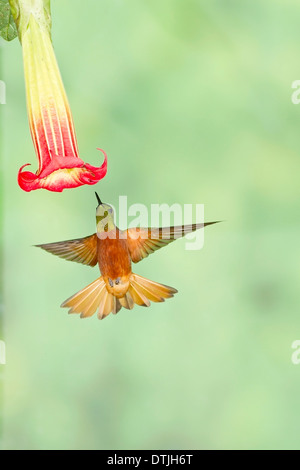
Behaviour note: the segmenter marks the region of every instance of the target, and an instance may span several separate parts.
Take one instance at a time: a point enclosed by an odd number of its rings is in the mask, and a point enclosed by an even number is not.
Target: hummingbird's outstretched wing
[[[133,262],[136,263],[147,257],[148,255],[172,242],[177,239],[182,237],[189,233],[193,232],[206,226],[220,222],[219,221],[211,222],[177,226],[161,228],[131,228],[127,230],[127,242],[130,255]]]
[[[72,261],[80,263],[91,266],[95,266],[97,263],[97,235],[93,233],[93,235],[86,237],[78,239],[70,240],[59,242],[46,244],[34,245],[43,249],[66,260]]]

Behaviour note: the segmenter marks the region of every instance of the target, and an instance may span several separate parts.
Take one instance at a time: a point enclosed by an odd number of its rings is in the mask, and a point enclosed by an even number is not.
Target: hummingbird
[[[97,193],[95,192],[98,204],[96,210],[96,233],[83,238],[52,243],[36,245],[38,247],[64,259],[93,267],[98,263],[101,276],[84,288],[60,304],[62,308],[69,308],[69,313],[80,314],[81,318],[91,317],[98,310],[97,317],[104,320],[110,313],[117,314],[122,307],[131,310],[135,304],[149,308],[151,302],[163,302],[178,292],[175,288],[150,280],[132,272],[132,263],[137,263],[149,256],[148,255],[191,232],[219,222],[219,221],[160,228],[143,228],[139,227],[120,230],[114,223],[114,210],[109,204],[103,203]]]

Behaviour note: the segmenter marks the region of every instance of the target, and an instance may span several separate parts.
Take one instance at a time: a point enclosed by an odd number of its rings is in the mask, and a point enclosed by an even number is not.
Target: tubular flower
[[[104,155],[104,161],[101,167],[94,167],[80,159],[71,111],[58,67],[51,41],[51,29],[50,0],[10,0],[12,11],[18,30],[20,41],[22,45],[26,90],[28,115],[31,134],[38,160],[39,167],[36,173],[22,170],[29,164],[22,165],[17,176],[19,185],[25,192],[41,188],[60,193],[64,188],[74,188],[86,184],[92,185],[96,183],[106,175],[107,169],[107,157],[104,151],[100,149]]]

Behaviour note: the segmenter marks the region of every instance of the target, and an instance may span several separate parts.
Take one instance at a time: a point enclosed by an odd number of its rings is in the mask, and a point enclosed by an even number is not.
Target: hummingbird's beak
[[[96,191],[95,193],[98,203],[99,206],[100,204],[101,206],[102,202],[98,194],[97,193]]]

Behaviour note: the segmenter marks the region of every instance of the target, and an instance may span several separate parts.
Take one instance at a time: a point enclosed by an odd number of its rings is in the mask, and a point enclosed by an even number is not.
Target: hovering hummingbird
[[[217,223],[213,222],[202,223],[162,228],[132,228],[122,231],[115,225],[113,208],[106,203],[102,203],[96,192],[98,204],[96,211],[97,232],[87,237],[54,243],[35,245],[64,259],[88,265],[94,267],[98,262],[101,276],[86,287],[62,303],[61,307],[70,309],[68,313],[77,313],[82,318],[90,317],[98,310],[98,318],[103,319],[112,312],[116,314],[122,307],[132,310],[134,304],[149,307],[151,302],[162,302],[166,299],[173,297],[177,290],[169,286],[152,281],[132,272],[131,266],[132,262],[137,263],[145,258],[150,254],[183,236],[205,226]]]

